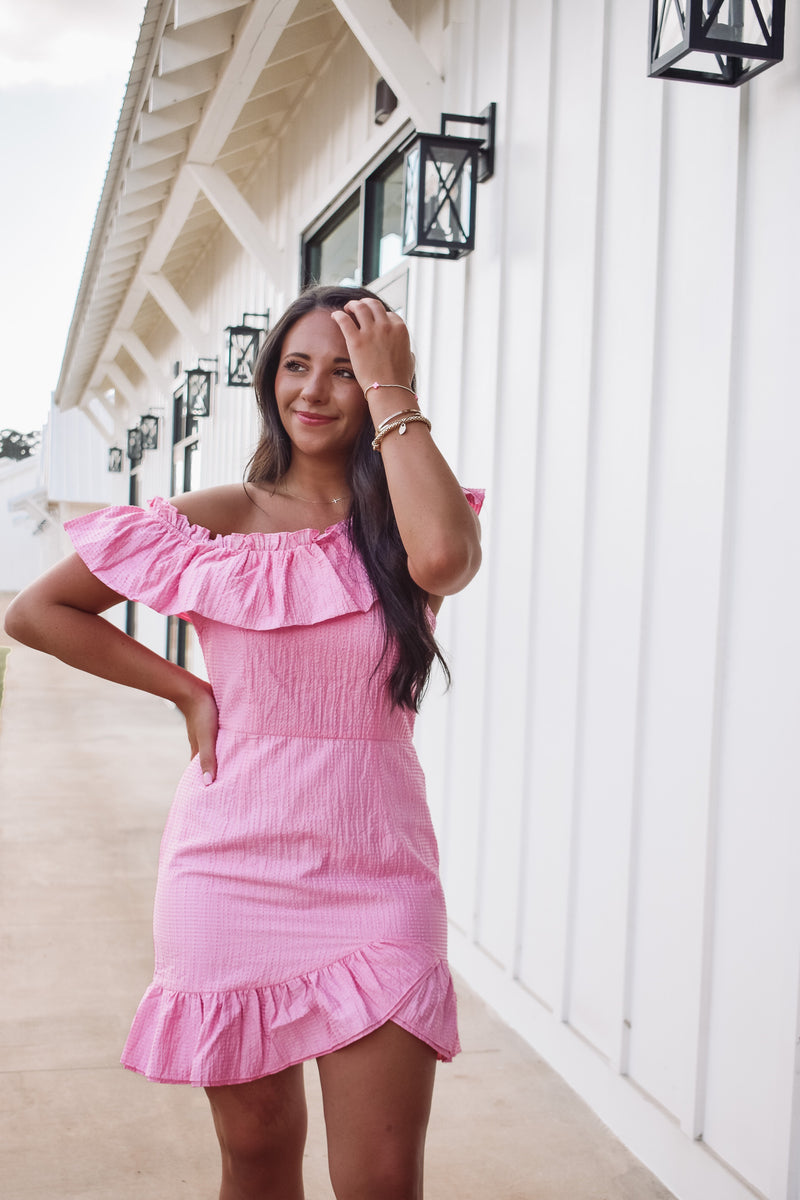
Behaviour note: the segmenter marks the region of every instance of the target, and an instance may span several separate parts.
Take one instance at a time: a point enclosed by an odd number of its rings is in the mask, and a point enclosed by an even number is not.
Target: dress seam
[[[284,739],[345,742],[369,742],[413,745],[413,736],[381,737],[366,734],[360,735],[350,735],[339,733],[324,734],[318,733],[294,733],[265,731],[253,731],[243,730],[233,726],[220,724],[218,728],[220,732],[233,733],[241,737],[262,739],[270,737]]]
[[[198,989],[175,987],[161,980],[157,971],[154,973],[153,984],[165,991],[181,995],[216,996],[268,991],[276,988],[289,986],[307,978],[311,975],[325,972],[373,950],[388,947],[399,950],[409,945],[414,951],[416,943],[399,943],[387,941],[367,942],[347,954],[294,976],[269,983],[254,984],[245,984],[238,987]],[[420,978],[428,974],[442,964],[449,968],[445,957],[439,956],[433,959]]]

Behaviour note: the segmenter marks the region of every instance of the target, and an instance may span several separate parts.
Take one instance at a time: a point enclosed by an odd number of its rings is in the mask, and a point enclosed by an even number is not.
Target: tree
[[[40,431],[35,431],[24,433],[10,429],[0,430],[0,459],[9,459],[19,461],[32,456],[38,448],[40,440]]]

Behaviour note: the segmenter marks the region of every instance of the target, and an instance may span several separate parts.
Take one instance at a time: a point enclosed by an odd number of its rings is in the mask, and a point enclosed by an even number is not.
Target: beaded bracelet
[[[379,452],[382,440],[390,432],[398,430],[400,436],[404,435],[408,424],[416,422],[423,423],[430,431],[431,427],[431,421],[417,410],[410,410],[398,419],[385,421],[378,429],[372,443],[372,449]]]

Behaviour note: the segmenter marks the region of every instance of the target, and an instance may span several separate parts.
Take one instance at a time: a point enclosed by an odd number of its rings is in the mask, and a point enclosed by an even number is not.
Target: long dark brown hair
[[[430,627],[426,593],[412,580],[407,568],[407,554],[401,540],[388,489],[382,457],[371,448],[373,434],[368,416],[352,451],[346,474],[353,498],[347,525],[348,536],[363,562],[378,599],[383,617],[385,636],[380,662],[393,647],[397,659],[389,677],[389,690],[395,704],[418,712],[434,659],[438,659],[449,684],[450,674]],[[315,286],[306,290],[293,302],[267,336],[254,368],[254,385],[261,421],[260,441],[247,467],[247,482],[278,484],[289,469],[293,446],[280,420],[275,395],[275,382],[284,340],[291,327],[301,318],[314,310],[341,310],[350,299],[380,298],[365,288],[337,286]]]

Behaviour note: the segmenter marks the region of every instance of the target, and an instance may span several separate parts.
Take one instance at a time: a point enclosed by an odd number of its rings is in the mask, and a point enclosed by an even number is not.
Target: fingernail
[[[205,772],[203,776],[203,781],[205,786],[209,786],[213,783],[213,779],[210,772]]]

